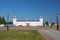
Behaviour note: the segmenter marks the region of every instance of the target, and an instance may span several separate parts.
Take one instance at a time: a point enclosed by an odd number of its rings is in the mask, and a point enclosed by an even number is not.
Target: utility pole
[[[52,27],[52,18],[51,20],[51,29]]]
[[[9,14],[7,14],[7,30],[9,30],[9,23],[8,25],[9,19]]]
[[[43,19],[43,27],[45,27],[44,18]]]
[[[58,18],[58,14],[56,14],[56,20],[57,26],[57,30],[59,30]]]

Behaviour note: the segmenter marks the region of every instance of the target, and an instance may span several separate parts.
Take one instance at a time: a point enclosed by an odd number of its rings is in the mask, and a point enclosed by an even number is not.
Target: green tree
[[[6,24],[6,21],[4,17],[5,16],[1,17],[2,24]]]
[[[2,23],[1,18],[0,16],[0,25]]]
[[[6,24],[13,24],[13,22],[6,22]]]
[[[48,21],[46,21],[45,24],[48,25],[49,25]]]
[[[52,25],[56,24],[54,23],[53,21]]]

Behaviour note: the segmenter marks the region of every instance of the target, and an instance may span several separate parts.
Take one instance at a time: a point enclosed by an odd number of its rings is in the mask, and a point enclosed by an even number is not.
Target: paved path
[[[8,29],[13,30],[36,30],[43,35],[46,39],[47,40],[60,40],[60,32],[56,30],[49,29],[45,29],[40,27],[11,27]],[[6,27],[1,27],[0,30],[6,30]]]
[[[60,32],[56,30],[48,29],[40,29],[37,31],[39,31],[47,36],[51,38],[51,40],[60,40]]]

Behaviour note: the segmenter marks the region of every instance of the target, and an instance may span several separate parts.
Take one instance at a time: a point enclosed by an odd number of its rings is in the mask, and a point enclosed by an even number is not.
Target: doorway
[[[31,26],[29,24],[31,23],[27,23],[26,22],[27,26]]]

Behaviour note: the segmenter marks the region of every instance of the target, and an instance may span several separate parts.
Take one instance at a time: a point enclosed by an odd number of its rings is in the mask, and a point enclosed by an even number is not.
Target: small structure
[[[13,25],[17,26],[21,26],[19,25],[24,26],[43,26],[43,18],[44,17],[40,16],[39,20],[27,20],[29,19],[23,20],[18,20],[15,15],[13,18]]]
[[[5,25],[4,24],[0,24],[0,27],[4,27]]]

